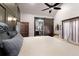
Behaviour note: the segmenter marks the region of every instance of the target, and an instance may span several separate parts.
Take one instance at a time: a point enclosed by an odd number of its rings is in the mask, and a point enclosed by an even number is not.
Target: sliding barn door
[[[63,21],[63,34],[62,32],[64,40],[67,40],[72,42],[79,43],[79,18],[74,18],[72,19]]]
[[[54,35],[53,32],[54,32],[53,27],[53,19],[47,18],[44,20],[44,35],[54,36],[52,35]]]

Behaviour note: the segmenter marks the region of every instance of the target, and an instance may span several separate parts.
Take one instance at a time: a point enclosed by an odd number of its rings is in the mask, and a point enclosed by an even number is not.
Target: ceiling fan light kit
[[[53,10],[49,10],[49,13],[53,12],[51,11]]]

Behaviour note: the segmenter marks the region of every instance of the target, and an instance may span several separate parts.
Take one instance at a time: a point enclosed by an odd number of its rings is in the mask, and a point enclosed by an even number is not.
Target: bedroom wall
[[[46,18],[44,17],[51,18],[53,17],[44,16],[31,14],[23,13],[21,13],[21,18],[20,18],[22,22],[29,22],[29,36],[34,36],[34,17],[43,17]]]
[[[61,6],[61,10],[58,11],[54,18],[54,33],[57,34],[61,34],[61,30],[59,31],[55,30],[55,28],[57,24],[61,25],[62,24],[62,20],[68,19],[71,18],[78,16],[79,16],[79,3],[65,3]]]

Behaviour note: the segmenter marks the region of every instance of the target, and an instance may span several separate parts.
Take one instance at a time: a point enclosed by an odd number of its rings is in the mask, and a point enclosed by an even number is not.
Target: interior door
[[[20,22],[20,32],[23,37],[27,37],[29,34],[29,23],[27,22]]]

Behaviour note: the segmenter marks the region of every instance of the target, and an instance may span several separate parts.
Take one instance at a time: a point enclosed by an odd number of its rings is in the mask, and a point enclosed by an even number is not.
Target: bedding
[[[67,42],[59,38],[47,36],[37,36],[35,37],[25,37],[23,41],[23,44],[20,51],[18,56],[70,56],[68,55],[73,56],[77,56],[78,55],[79,57],[79,46],[74,45]]]
[[[3,45],[3,50],[4,50],[6,54],[4,55],[11,56],[17,56],[18,55],[23,42],[23,37],[18,33],[16,36],[11,39],[7,39],[2,41]]]

